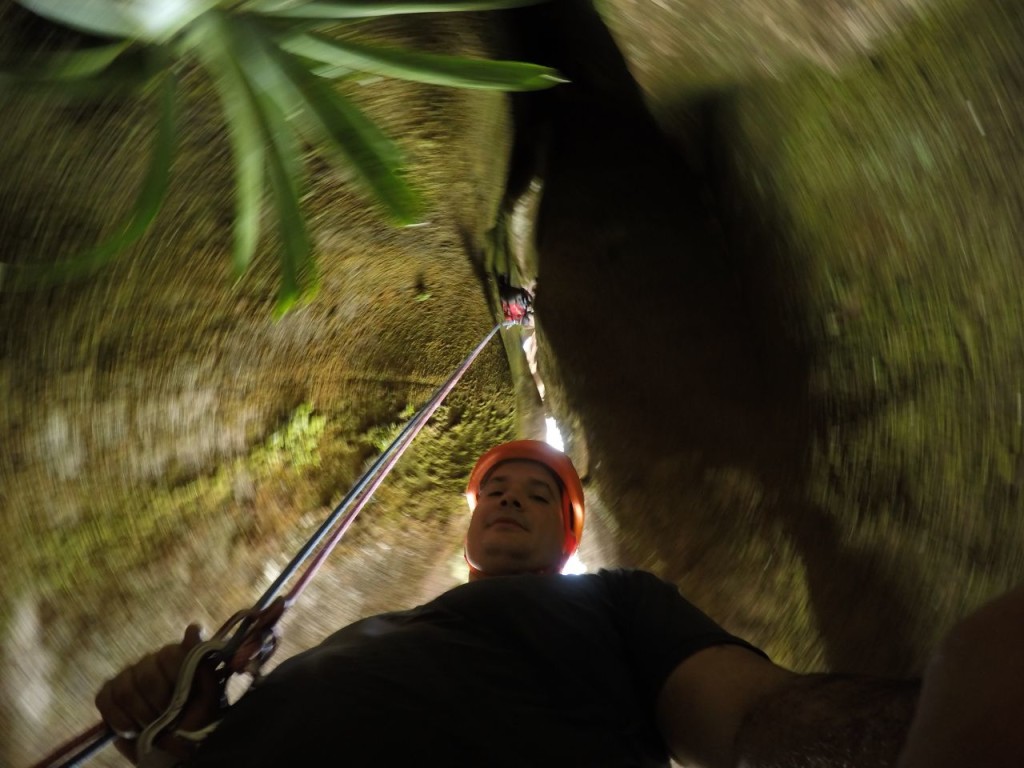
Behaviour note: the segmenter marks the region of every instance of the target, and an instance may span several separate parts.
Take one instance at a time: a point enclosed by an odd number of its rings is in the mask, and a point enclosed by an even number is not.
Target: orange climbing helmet
[[[563,552],[563,563],[576,551],[583,531],[585,514],[584,491],[578,474],[569,457],[545,442],[536,440],[516,440],[492,447],[478,459],[470,475],[466,491],[467,500],[471,511],[476,507],[480,486],[493,468],[503,462],[514,460],[525,460],[537,462],[548,468],[558,479],[560,483],[564,535]]]

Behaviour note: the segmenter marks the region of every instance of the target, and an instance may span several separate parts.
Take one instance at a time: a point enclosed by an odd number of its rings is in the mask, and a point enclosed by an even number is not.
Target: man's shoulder
[[[649,571],[641,569],[616,567],[617,568],[603,568],[591,575],[608,583],[616,584],[646,586],[652,586],[659,585],[673,589],[676,589],[675,585]]]
[[[663,581],[662,579],[651,572],[643,569],[624,567],[612,567],[610,568],[602,568],[593,574],[599,576],[603,575],[610,578],[638,579],[645,580],[654,579],[652,580]]]

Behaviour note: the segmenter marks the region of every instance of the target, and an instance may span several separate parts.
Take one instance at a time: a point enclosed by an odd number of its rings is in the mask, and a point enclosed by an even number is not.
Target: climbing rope
[[[500,328],[513,324],[507,320],[496,325],[419,410],[301,548],[251,608],[237,613],[226,622],[212,638],[195,646],[186,657],[169,705],[161,715],[140,734],[137,746],[140,756],[151,749],[156,738],[171,729],[178,719],[188,700],[196,672],[201,664],[208,663],[216,667],[222,689],[232,675],[246,673],[256,679],[262,667],[276,649],[279,635],[277,625],[286,610],[295,602],[344,535],[375,491],[434,413]],[[103,722],[98,724],[61,745],[31,768],[67,768],[85,763],[116,736]],[[281,591],[318,547],[318,551],[285,597],[279,597]],[[197,734],[176,731],[177,735],[196,742],[206,735],[212,728]]]

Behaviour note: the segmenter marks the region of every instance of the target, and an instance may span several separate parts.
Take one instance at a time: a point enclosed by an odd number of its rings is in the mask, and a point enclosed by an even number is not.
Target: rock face
[[[1020,53],[1012,41],[1024,20],[1015,3],[948,7],[911,23],[836,73],[796,65],[774,81],[750,80],[689,95],[674,58],[652,58],[677,85],[671,102],[655,78],[631,82],[639,62],[629,45],[620,59],[594,15],[562,20],[578,33],[544,52],[579,88],[551,93],[549,165],[537,229],[542,369],[555,409],[577,418],[603,504],[615,512],[624,558],[669,575],[709,610],[798,669],[824,666],[888,674],[912,674],[953,616],[1021,579],[1021,428],[1017,386],[1022,358],[1020,228],[1017,218],[1021,156]],[[599,5],[621,35],[618,4]],[[631,29],[648,29],[650,19],[635,17]],[[715,46],[695,30],[694,45]],[[654,104],[653,118],[639,105]]]
[[[185,72],[180,123],[183,129],[170,195],[151,233],[96,277],[76,284],[0,297],[0,374],[5,398],[0,413],[0,514],[9,533],[0,546],[4,588],[0,628],[19,674],[3,686],[0,764],[24,765],[65,733],[90,723],[93,690],[116,666],[179,634],[186,621],[199,618],[210,628],[252,601],[411,415],[494,325],[473,259],[492,227],[504,184],[511,134],[506,96],[426,87],[393,81],[348,85],[354,97],[401,145],[426,208],[423,227],[392,229],[357,189],[310,159],[314,179],[304,198],[318,252],[322,287],[316,301],[276,322],[272,315],[278,277],[273,237],[268,237],[249,273],[233,284],[229,263],[232,181],[215,98],[200,72]],[[296,615],[284,651],[313,642],[341,623],[442,589],[456,578],[465,505],[458,492],[474,457],[495,440],[511,436],[516,418],[505,353],[493,342],[396,470]],[[154,119],[147,99],[110,98],[91,109],[7,93],[0,153],[0,230],[5,261],[70,257],[99,239],[123,215],[140,181]],[[495,56],[500,39],[493,18],[483,15],[373,25],[372,34],[413,48]],[[17,36],[25,18],[8,11],[6,35]],[[53,690],[47,707],[27,691]]]
[[[584,560],[649,568],[674,581],[709,613],[795,668],[912,675],[946,626],[979,602],[1024,577],[1021,287],[1024,96],[1024,14],[1015,3],[632,3],[615,1],[592,7],[575,1],[504,16],[466,16],[384,25],[378,34],[426,48],[507,55],[494,24],[524,41],[516,55],[561,67],[573,84],[541,95],[507,97],[380,83],[358,86],[360,102],[400,140],[430,206],[427,227],[393,231],[342,179],[320,173],[308,193],[324,284],[316,301],[277,322],[270,318],[276,280],[270,242],[251,273],[232,286],[228,271],[230,199],[227,153],[208,88],[190,72],[184,136],[171,197],[153,232],[104,273],[82,284],[0,297],[0,485],[3,664],[0,711],[0,763],[21,765],[90,720],[91,691],[111,670],[199,618],[210,627],[250,602],[409,415],[493,324],[478,265],[507,257],[499,228],[514,222],[522,278],[537,281],[537,336],[545,399],[586,479],[591,514]],[[510,336],[516,383],[498,346],[489,349],[372,503],[288,626],[285,655],[355,617],[424,600],[457,580],[464,510],[457,492],[476,453],[540,414],[523,414],[526,369]],[[110,100],[90,110],[4,94],[4,112],[20,118],[0,125],[0,240],[8,260],[71,255],[117,221],[142,173],[138,139],[150,130],[146,101]],[[2,35],[19,30],[8,14]]]
[[[629,69],[652,102],[661,103],[676,99],[681,92],[727,86],[752,79],[785,77],[793,67],[808,63],[835,72],[875,49],[888,38],[897,36],[912,22],[943,3],[925,0],[827,0],[812,3],[801,0],[762,0],[721,3],[698,0],[645,3],[640,0],[610,0],[597,6],[627,61]]]

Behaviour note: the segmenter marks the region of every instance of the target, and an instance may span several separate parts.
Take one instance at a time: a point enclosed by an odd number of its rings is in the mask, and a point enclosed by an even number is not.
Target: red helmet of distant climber
[[[570,459],[563,453],[543,441],[531,440],[517,440],[495,446],[481,456],[472,470],[466,490],[467,501],[471,510],[475,509],[480,487],[492,469],[504,462],[512,460],[527,460],[542,464],[558,478],[560,484],[564,537],[563,541],[562,566],[576,550],[582,535],[585,515],[584,493],[580,478]]]

